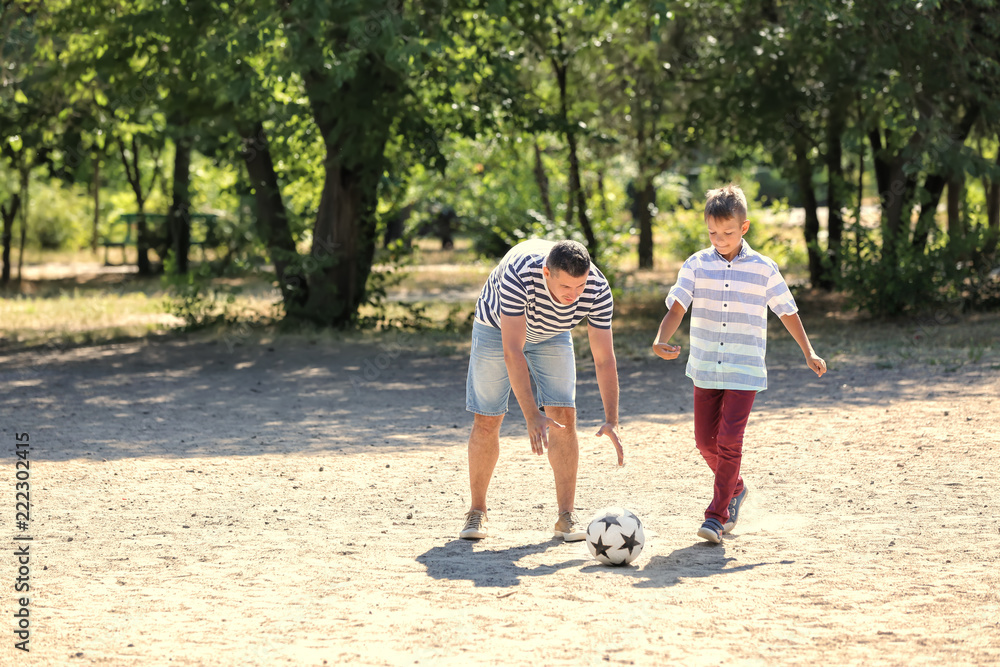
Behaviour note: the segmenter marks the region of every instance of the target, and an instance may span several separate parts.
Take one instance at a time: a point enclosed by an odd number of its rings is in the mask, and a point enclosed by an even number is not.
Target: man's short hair
[[[573,277],[579,277],[588,273],[591,265],[591,258],[585,246],[577,241],[565,240],[556,243],[547,256],[546,265],[550,271],[566,272]]]
[[[713,218],[721,220],[734,219],[741,224],[746,220],[748,210],[746,197],[739,186],[732,183],[724,187],[710,190],[706,193],[705,218]]]

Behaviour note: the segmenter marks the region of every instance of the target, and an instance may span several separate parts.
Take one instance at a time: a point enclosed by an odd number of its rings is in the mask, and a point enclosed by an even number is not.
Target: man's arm
[[[779,316],[785,327],[799,346],[805,357],[807,365],[820,377],[826,372],[827,368],[825,361],[816,354],[805,331],[798,313],[794,313],[790,315]]]
[[[548,445],[547,428],[551,426],[559,428],[564,427],[543,414],[539,410],[531,389],[530,374],[523,350],[526,340],[526,315],[512,316],[501,314],[501,331],[504,359],[512,389],[524,415],[533,452],[540,456]]]
[[[653,353],[666,360],[671,360],[677,358],[681,351],[681,347],[669,345],[668,342],[680,326],[686,311],[680,301],[674,301],[670,309],[662,320],[652,346]]]
[[[597,433],[597,436],[607,435],[611,440],[616,450],[619,466],[624,465],[624,458],[622,442],[618,433],[619,383],[616,360],[613,345],[613,335],[611,329],[602,329],[592,326],[588,326],[588,335],[591,351],[594,359],[596,374],[605,414],[605,423]]]

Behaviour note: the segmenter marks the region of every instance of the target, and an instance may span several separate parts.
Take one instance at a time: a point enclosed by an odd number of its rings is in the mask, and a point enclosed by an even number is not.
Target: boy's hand
[[[674,346],[664,343],[654,343],[652,347],[653,353],[664,360],[669,360],[676,359],[679,355],[681,351],[681,346]]]
[[[827,366],[824,360],[813,353],[806,357],[807,364],[820,378],[827,370]]]

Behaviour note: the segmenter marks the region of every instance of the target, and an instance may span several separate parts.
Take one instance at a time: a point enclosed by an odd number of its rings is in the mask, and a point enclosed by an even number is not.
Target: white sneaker
[[[464,527],[460,533],[460,539],[481,539],[487,537],[487,532],[485,526],[486,518],[486,512],[477,510],[471,510],[465,514],[465,522]]]

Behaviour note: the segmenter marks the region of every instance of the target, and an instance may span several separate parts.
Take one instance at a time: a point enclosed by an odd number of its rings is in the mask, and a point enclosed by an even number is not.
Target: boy
[[[685,373],[694,383],[695,444],[715,475],[714,493],[697,536],[719,544],[722,534],[732,531],[749,490],[740,474],[744,430],[757,392],[766,389],[765,363],[767,308],[773,310],[802,350],[808,367],[821,377],[826,371],[826,363],[814,352],[797,312],[797,306],[775,262],[751,249],[743,239],[749,228],[746,199],[740,187],[732,185],[707,192],[705,219],[712,247],[699,251],[685,261],[665,301],[668,311],[661,323],[652,347],[654,354],[667,361],[679,357],[681,347],[667,344],[687,312],[691,308],[690,335],[691,349]]]

